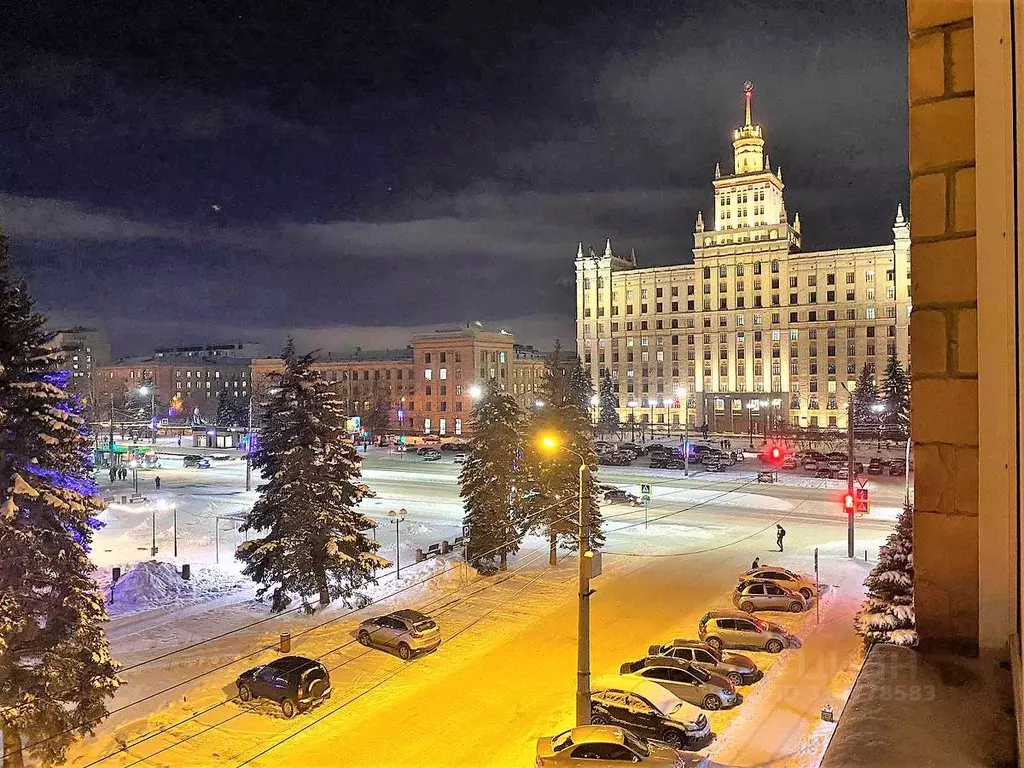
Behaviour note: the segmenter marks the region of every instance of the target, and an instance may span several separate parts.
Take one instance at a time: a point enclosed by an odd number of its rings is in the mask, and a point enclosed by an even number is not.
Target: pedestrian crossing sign
[[[651,484],[641,484],[641,495],[647,496],[651,496],[651,488],[652,488]]]

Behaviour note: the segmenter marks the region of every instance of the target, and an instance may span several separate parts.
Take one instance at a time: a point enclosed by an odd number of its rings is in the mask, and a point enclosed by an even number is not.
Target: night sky
[[[556,336],[573,343],[573,260],[579,239],[601,250],[607,236],[619,252],[635,246],[641,266],[689,261],[695,212],[710,210],[713,164],[731,169],[730,131],[742,122],[742,82],[755,81],[754,118],[763,127],[772,164],[783,166],[789,213],[800,212],[806,250],[889,242],[896,203],[908,198],[905,0],[781,0],[685,2],[394,1],[390,2],[64,2],[16,0],[4,4],[0,37],[0,222],[12,240],[15,264],[55,325],[86,324],[105,329],[119,355],[144,353],[159,344],[255,340],[275,346],[290,332],[302,346],[337,350],[405,345],[411,330],[474,320],[510,327],[520,341],[548,347]]]

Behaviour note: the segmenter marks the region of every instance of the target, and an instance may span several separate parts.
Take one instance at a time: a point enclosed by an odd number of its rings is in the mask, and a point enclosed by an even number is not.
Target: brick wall
[[[909,0],[909,62],[912,292],[914,307],[911,319],[912,359],[912,432],[915,462],[915,525],[916,611],[922,646],[928,649],[946,648],[973,653],[978,646],[978,481],[977,266],[975,210],[974,72],[972,3],[968,0]]]

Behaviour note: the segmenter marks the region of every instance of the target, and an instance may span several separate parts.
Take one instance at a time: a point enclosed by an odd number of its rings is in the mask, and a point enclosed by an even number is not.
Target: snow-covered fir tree
[[[529,486],[524,486],[523,459],[523,441],[527,420],[513,397],[497,388],[496,383],[491,379],[472,410],[473,448],[460,473],[460,492],[465,508],[464,525],[467,530],[469,547],[467,560],[480,570],[489,570],[494,559],[498,559],[501,571],[507,569],[507,556],[518,551],[525,529],[526,506],[523,497]]]
[[[70,372],[55,370],[59,357],[45,346],[44,318],[36,312],[24,285],[12,277],[6,242],[0,232],[0,730],[3,736],[4,766],[22,766],[24,752],[45,764],[61,764],[74,738],[92,733],[92,727],[108,714],[107,700],[120,684],[103,625],[108,617],[92,576],[89,548],[102,504],[88,475],[92,445],[79,400],[65,391]]]
[[[869,430],[878,427],[879,415],[873,407],[879,404],[879,393],[874,374],[874,366],[870,363],[865,363],[860,372],[853,395],[854,399],[854,426],[864,434],[868,434]]]
[[[592,394],[589,376],[580,375],[581,364],[578,357],[566,355],[557,342],[553,354],[548,358],[539,396],[543,405],[532,414],[530,430],[531,439],[525,445],[531,477],[536,493],[529,513],[534,527],[549,539],[549,563],[557,564],[557,547],[576,548],[578,544],[578,498],[580,457],[590,469],[585,475],[584,502],[589,517],[591,542],[597,546],[603,541],[600,510],[597,501],[593,471],[597,465],[591,437],[592,430],[589,412],[589,400]],[[546,453],[539,448],[536,437],[545,433],[558,434],[563,447],[553,453]]]
[[[900,645],[916,645],[918,638],[916,630],[914,603],[913,532],[913,508],[907,503],[896,522],[895,530],[889,535],[886,545],[881,548],[879,560],[866,579],[867,597],[856,619],[856,627],[866,644],[882,643]]]
[[[257,595],[271,594],[273,612],[284,610],[296,596],[308,613],[315,609],[309,599],[315,595],[323,607],[335,599],[348,599],[360,588],[375,581],[375,571],[391,564],[377,554],[378,544],[366,535],[372,524],[356,507],[367,492],[360,480],[360,458],[352,444],[347,442],[344,406],[327,382],[312,368],[313,355],[298,355],[291,340],[283,351],[284,371],[274,376],[268,394],[259,447],[253,455],[253,465],[267,481],[258,487],[259,497],[241,527],[260,534],[239,546],[236,555],[244,564],[243,572],[261,585]]]
[[[610,372],[606,369],[600,381],[599,404],[599,416],[598,423],[601,430],[605,435],[617,432],[619,428],[619,422],[617,410],[619,403],[618,398],[614,391]]]
[[[217,400],[216,422],[217,426],[240,427],[248,425],[248,400],[234,397],[225,390],[221,390],[218,395]]]
[[[894,353],[888,357],[881,393],[881,398],[885,405],[885,432],[891,439],[906,440],[910,433],[910,381],[907,373]]]

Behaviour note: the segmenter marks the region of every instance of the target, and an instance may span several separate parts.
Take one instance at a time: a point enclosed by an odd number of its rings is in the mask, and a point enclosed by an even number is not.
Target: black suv
[[[183,468],[210,468],[210,460],[200,455],[186,455],[182,457]]]
[[[304,711],[314,702],[330,697],[332,691],[328,671],[318,662],[301,656],[286,656],[243,672],[236,680],[239,700],[248,702],[256,698],[265,698],[279,704],[284,717],[291,718],[298,711]]]

